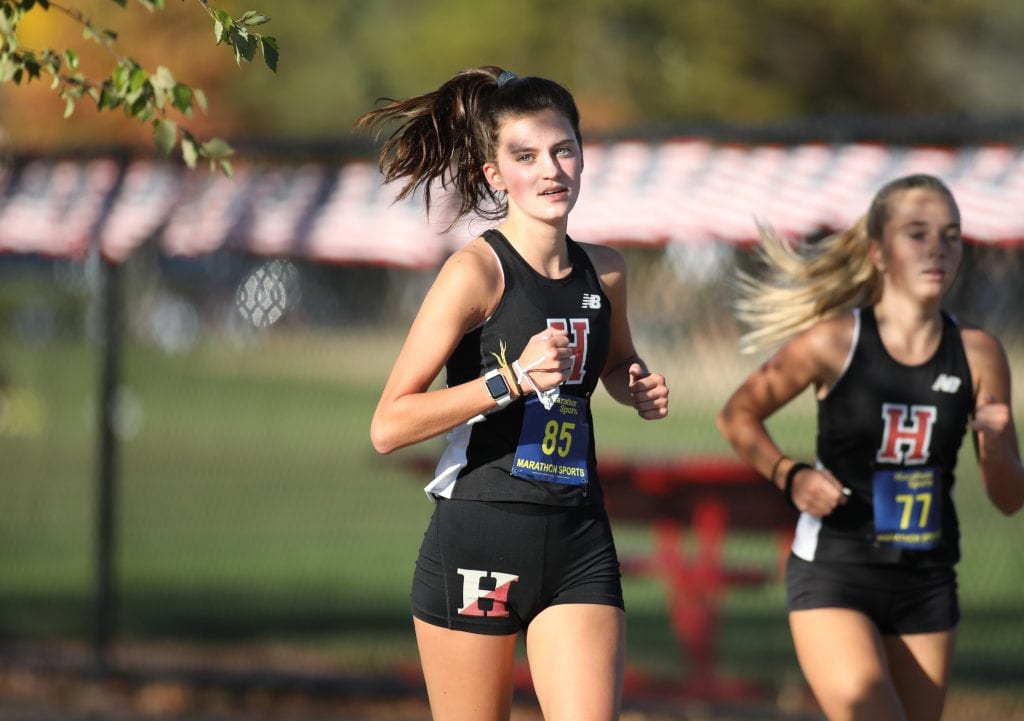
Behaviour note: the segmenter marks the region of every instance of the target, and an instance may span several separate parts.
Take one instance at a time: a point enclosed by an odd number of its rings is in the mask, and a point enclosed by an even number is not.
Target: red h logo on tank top
[[[511,584],[519,580],[518,576],[511,574],[458,568],[458,572],[463,578],[463,604],[458,610],[459,614],[469,616],[506,617],[510,615],[507,606],[507,602]],[[493,589],[483,587],[493,585]]]
[[[885,403],[882,408],[884,427],[881,447],[877,453],[876,460],[883,463],[923,464],[927,461],[932,432],[937,416],[937,407],[928,405],[910,405]]]
[[[588,339],[590,330],[588,318],[558,319],[548,319],[547,322],[550,327],[569,330],[570,347],[574,357],[573,368],[565,383],[572,384],[581,383],[585,374],[585,361],[588,349]]]

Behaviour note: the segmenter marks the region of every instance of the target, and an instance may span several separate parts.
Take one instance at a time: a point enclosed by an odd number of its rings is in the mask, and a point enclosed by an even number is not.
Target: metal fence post
[[[118,440],[116,430],[123,320],[122,313],[122,265],[105,256],[102,247],[102,232],[114,200],[119,193],[127,165],[127,158],[121,157],[119,175],[107,199],[103,210],[93,232],[93,251],[98,259],[101,330],[98,436],[98,450],[95,545],[94,609],[93,628],[94,670],[97,676],[106,676],[112,665],[110,646],[115,632],[117,612],[116,538],[118,493]]]
[[[117,495],[117,441],[115,431],[116,397],[119,380],[120,323],[120,266],[108,260],[101,258],[101,304],[103,321],[99,414],[99,448],[97,494],[94,642],[96,673],[104,675],[110,668],[109,648],[115,624],[116,609],[114,552],[115,546],[115,511]]]

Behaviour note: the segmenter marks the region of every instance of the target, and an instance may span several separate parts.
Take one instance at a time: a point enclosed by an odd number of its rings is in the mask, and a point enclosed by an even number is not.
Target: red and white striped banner
[[[354,162],[338,166],[315,162],[237,165],[234,178],[186,170],[174,164],[141,160],[131,162],[118,183],[120,168],[113,159],[67,160],[39,158],[0,170],[0,251],[81,257],[97,238],[106,257],[122,261],[143,243],[154,242],[165,255],[198,256],[226,248],[267,256],[304,257],[325,262],[429,268],[490,224],[482,219],[463,222],[446,232],[445,192],[434,189],[438,208],[428,221],[420,195],[394,204],[395,188],[383,187],[375,163]],[[933,173],[946,180],[960,203],[964,237],[973,242],[1016,244],[1024,241],[1024,147],[999,145],[951,148],[889,146],[867,143],[745,146],[694,140],[655,142],[631,141],[586,145],[582,195],[570,219],[569,232],[577,240],[608,244],[660,246],[672,244],[753,241],[760,222],[786,236],[797,237],[844,228],[865,212],[874,192],[889,179],[915,172]]]

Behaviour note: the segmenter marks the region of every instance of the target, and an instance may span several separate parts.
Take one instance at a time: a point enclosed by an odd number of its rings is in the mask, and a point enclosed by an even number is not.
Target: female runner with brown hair
[[[579,196],[583,157],[577,108],[567,89],[552,81],[487,67],[462,71],[431,93],[390,103],[361,117],[360,124],[375,128],[394,121],[399,125],[382,149],[381,166],[385,181],[404,180],[400,198],[422,187],[429,209],[433,182],[453,189],[460,203],[455,220],[471,212],[500,222],[449,257],[424,300],[383,390],[370,428],[374,447],[384,453],[448,432],[448,445],[427,492],[436,505],[417,560],[412,595],[414,626],[434,719],[471,721],[504,720],[510,715],[514,653],[518,633],[524,634],[534,688],[547,721],[607,721],[618,717],[623,679],[624,615],[619,566],[602,495],[595,453],[590,400],[599,380],[614,399],[635,408],[643,419],[660,419],[668,413],[668,390],[661,375],[650,373],[635,351],[626,312],[626,266],[617,250],[573,241],[566,233],[569,214]],[[430,390],[441,369],[446,370],[446,387]]]

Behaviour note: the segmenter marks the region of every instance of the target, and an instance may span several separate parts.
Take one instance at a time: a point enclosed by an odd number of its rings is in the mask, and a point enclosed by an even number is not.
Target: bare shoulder
[[[482,238],[476,238],[451,254],[444,264],[438,276],[438,282],[457,285],[464,288],[470,288],[480,292],[499,288],[502,281],[502,271],[496,255]]]
[[[579,242],[578,244],[587,254],[599,275],[603,277],[611,275],[620,275],[626,273],[626,262],[624,257],[618,249],[608,246],[591,243]]]
[[[490,247],[482,237],[477,237],[467,243],[461,248],[452,253],[445,262],[444,269],[452,272],[479,275],[486,279],[493,279],[500,276],[500,266],[496,256]]]
[[[810,373],[814,378],[820,391],[826,391],[839,379],[845,367],[853,345],[857,319],[852,311],[834,317],[818,321],[792,338],[785,346],[787,357],[794,359],[799,359],[811,367]]]
[[[967,323],[961,323],[960,327],[961,331],[961,336],[965,349],[968,354],[975,353],[988,354],[992,353],[1003,354],[1004,350],[1002,344],[993,334],[978,326]]]
[[[848,312],[838,316],[818,321],[796,336],[793,340],[798,340],[803,344],[805,349],[814,350],[815,355],[840,358],[845,362],[853,343],[856,324],[856,320],[853,312]]]
[[[496,255],[482,238],[476,238],[450,255],[440,270],[429,295],[435,297],[445,306],[458,308],[457,312],[473,323],[479,322],[493,311],[503,290],[503,275]]]
[[[1011,396],[1011,372],[1008,357],[1000,341],[992,334],[977,326],[961,323],[961,336],[968,365],[971,373],[974,396],[984,403],[994,400],[1003,403],[1009,403]]]
[[[977,376],[994,372],[1008,372],[1009,362],[1003,345],[994,335],[979,327],[971,324],[961,323],[961,337],[967,359],[973,375]]]

